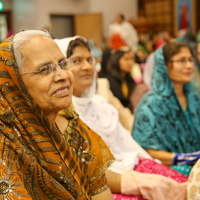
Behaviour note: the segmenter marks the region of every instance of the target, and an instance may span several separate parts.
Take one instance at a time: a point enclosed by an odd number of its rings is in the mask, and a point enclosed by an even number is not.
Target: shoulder
[[[148,108],[152,105],[157,101],[157,97],[156,93],[152,90],[150,90],[146,92],[140,101],[137,107],[136,111],[139,112],[143,111]]]
[[[76,132],[78,131],[80,135],[83,139],[88,144],[88,148],[87,148],[91,154],[95,155],[95,159],[100,159],[97,161],[104,159],[102,160],[108,159],[109,160],[111,159],[112,161],[113,157],[112,154],[107,146],[101,137],[94,131],[89,127],[79,118],[78,118],[75,123],[74,125],[74,129],[76,133],[74,134],[78,133]]]

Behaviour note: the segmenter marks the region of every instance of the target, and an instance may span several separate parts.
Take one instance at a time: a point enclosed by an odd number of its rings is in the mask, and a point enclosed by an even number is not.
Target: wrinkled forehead
[[[40,66],[48,63],[57,62],[65,58],[64,54],[61,51],[56,43],[52,40],[47,38],[41,37],[35,37],[33,38],[32,38],[23,45],[21,49],[21,53],[24,60],[25,62],[24,68],[25,67],[30,65],[32,67],[36,67],[36,68]]]
[[[34,36],[32,37],[21,45],[20,49],[21,53],[25,55],[31,52],[35,52],[35,53],[42,49],[48,49],[48,46],[54,45],[55,47],[57,46],[55,42],[52,40],[51,39],[40,36]]]

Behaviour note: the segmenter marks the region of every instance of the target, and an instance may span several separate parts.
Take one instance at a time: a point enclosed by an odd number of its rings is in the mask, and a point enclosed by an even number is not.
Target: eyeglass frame
[[[195,63],[195,58],[191,57],[193,58],[187,59],[183,59],[171,60],[170,62],[172,63],[177,62],[183,65],[186,65],[187,62],[189,62],[193,64]]]
[[[41,75],[42,69],[43,68],[46,66],[50,65],[51,67],[51,72],[53,71],[55,74],[57,66],[59,66],[62,70],[67,71],[69,71],[73,69],[74,65],[74,64],[71,59],[66,59],[66,58],[62,60],[57,64],[56,63],[52,63],[46,64],[42,66],[36,71],[24,73],[21,74],[22,77],[22,75],[33,74],[37,74]],[[63,61],[66,60],[67,62],[67,63],[71,64],[71,68],[65,70],[61,65],[61,62]],[[47,73],[46,75],[48,75]]]

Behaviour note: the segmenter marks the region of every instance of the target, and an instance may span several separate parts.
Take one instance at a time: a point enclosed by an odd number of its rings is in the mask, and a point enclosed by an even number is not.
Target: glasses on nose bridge
[[[192,64],[196,63],[195,62],[195,59],[193,58],[186,59],[184,58],[185,59],[172,60],[170,61],[171,63],[176,62],[183,65],[186,65],[187,63],[188,62]]]
[[[46,64],[39,68],[37,71],[29,72],[21,74],[21,75],[34,74],[49,78],[49,77],[53,77],[56,71],[58,65],[62,70],[67,71],[69,71],[73,69],[73,62],[71,60],[67,59],[63,59],[63,60],[58,63],[59,64],[52,63]]]
[[[95,66],[95,58],[93,57],[86,57],[88,58],[82,57],[74,57],[76,58],[71,58],[72,63],[73,61],[73,66],[76,67],[80,67],[83,63],[84,59],[85,60],[92,66]]]

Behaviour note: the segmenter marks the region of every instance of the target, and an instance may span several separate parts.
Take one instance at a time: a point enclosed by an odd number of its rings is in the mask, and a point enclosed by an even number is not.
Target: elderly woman
[[[200,99],[198,94],[194,90],[191,83],[193,68],[194,70],[194,60],[192,51],[188,45],[184,43],[170,42],[156,51],[154,57],[154,63],[155,61],[152,83],[153,89],[148,92],[142,99],[137,108],[135,114],[135,119],[132,134],[134,138],[142,147],[148,151],[151,156],[162,161],[164,163],[178,170],[188,175],[192,166],[200,156],[200,142],[199,144],[200,136]]]
[[[43,200],[52,199],[66,199],[70,200],[75,199],[90,199],[94,200],[109,199],[113,199],[105,176],[105,171],[110,165],[114,159],[108,148],[100,137],[90,129],[79,119],[72,106],[73,78],[71,71],[73,66],[70,60],[66,59],[55,42],[51,39],[50,35],[46,32],[34,30],[34,31],[29,30],[17,34],[8,39],[0,45],[0,101],[0,128],[1,132],[0,136],[1,140],[0,153],[0,189],[1,197],[8,200],[15,199],[39,199]],[[59,121],[56,123],[57,114],[61,109],[66,109],[66,118],[58,117]]]
[[[184,199],[186,190],[186,183],[180,184],[178,183],[187,181],[187,177],[166,166],[154,162],[148,154],[138,145],[124,128],[119,121],[118,112],[112,105],[108,104],[102,96],[95,94],[96,88],[96,81],[94,64],[95,64],[87,42],[85,39],[79,37],[75,38],[63,39],[57,42],[64,53],[67,50],[67,57],[74,62],[74,67],[72,71],[74,77],[74,84],[73,103],[82,120],[91,128],[97,132],[104,140],[111,150],[116,159],[115,163],[106,172],[108,183],[112,192],[117,194],[113,194],[114,199],[141,199],[141,195],[145,199],[151,199],[155,200],[168,199]],[[169,184],[172,188],[167,197],[165,193],[169,188]],[[66,115],[62,111],[58,113],[62,116]],[[138,196],[127,196],[125,195],[140,195]],[[163,177],[165,176],[170,177],[170,178]],[[162,176],[156,174],[162,174]]]

